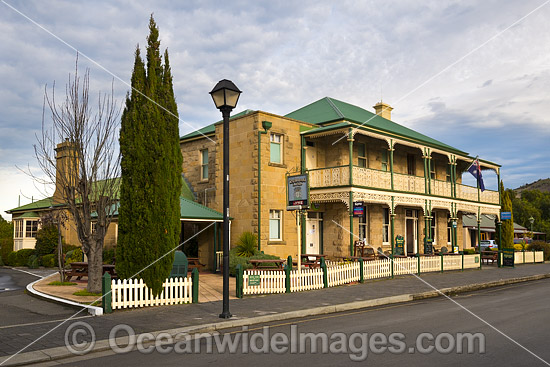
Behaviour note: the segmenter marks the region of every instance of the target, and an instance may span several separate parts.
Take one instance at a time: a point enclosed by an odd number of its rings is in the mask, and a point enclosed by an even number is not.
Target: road
[[[135,351],[124,354],[115,354],[110,351],[50,363],[45,365],[57,365],[61,362],[68,366],[96,366],[100,365],[131,366],[141,365],[186,366],[200,366],[221,363],[225,366],[327,366],[359,364],[351,359],[359,359],[361,365],[385,366],[422,366],[429,365],[460,366],[539,366],[549,365],[542,360],[550,361],[549,334],[547,327],[550,321],[550,279],[519,284],[464,294],[449,299],[439,298],[349,312],[291,320],[263,325],[251,326],[244,334],[241,328],[224,332],[229,336],[248,340],[248,348],[239,343],[235,353],[218,354],[214,343],[213,353],[206,353],[207,343],[204,337],[200,344],[202,353],[192,353],[200,347],[192,342],[179,344],[179,352],[160,353],[156,350],[148,354]],[[296,333],[326,333],[332,353],[322,353],[322,343],[319,339],[317,353],[311,353],[311,344],[305,344],[305,353],[291,353],[282,349],[280,344],[273,344],[276,337],[280,341],[289,340],[293,329]],[[480,354],[480,339],[475,340],[473,354],[466,353],[467,343],[462,343],[464,349],[462,353],[457,353],[457,346],[449,347],[449,341],[457,337],[458,333],[480,333],[484,341],[485,352]],[[273,347],[268,353],[253,353],[252,346],[262,349],[261,336],[263,326],[269,326],[269,336]],[[383,337],[398,339],[402,334],[403,348],[384,349]],[[430,333],[436,340],[423,339],[421,346],[416,344],[417,337],[423,333]],[[368,333],[364,340],[357,334],[354,340],[356,349],[348,343],[353,333]],[[437,345],[439,351],[426,352],[426,348]],[[400,346],[386,341],[386,346]],[[172,348],[172,344],[163,347]]]

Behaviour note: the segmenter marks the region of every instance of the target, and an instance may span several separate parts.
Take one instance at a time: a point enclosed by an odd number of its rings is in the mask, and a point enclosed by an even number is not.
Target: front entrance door
[[[308,145],[305,150],[306,164],[306,168],[309,169],[313,169],[317,168],[317,151],[315,146]]]
[[[311,254],[321,254],[321,242],[322,220],[322,213],[318,212],[307,212],[306,229],[306,244],[305,249],[306,253]]]
[[[406,225],[405,238],[406,248],[407,254],[413,253],[417,253],[418,221],[418,210],[406,209]]]

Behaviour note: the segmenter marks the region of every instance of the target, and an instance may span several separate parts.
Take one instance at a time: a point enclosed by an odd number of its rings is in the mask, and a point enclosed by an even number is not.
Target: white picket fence
[[[176,304],[188,303],[192,303],[192,280],[189,276],[185,278],[168,278],[163,285],[163,290],[159,296],[153,297],[151,291],[144,283],[142,279],[119,279],[111,281],[111,285],[112,309],[117,309]]]
[[[286,289],[286,276],[284,271],[250,270],[245,270],[243,274],[243,295],[260,294],[285,293]],[[260,275],[260,285],[250,285],[250,275],[256,276]]]
[[[327,266],[327,274],[328,286],[331,287],[346,284],[351,282],[355,282],[360,280],[360,262],[354,262],[345,264],[333,266]]]
[[[420,265],[420,273],[435,272],[477,268],[480,268],[480,254],[462,255],[429,256],[393,258],[393,275],[415,275],[419,273],[418,269]],[[284,271],[261,271],[249,269],[244,271],[243,282],[243,295],[255,294],[282,293],[286,292],[286,276]],[[341,262],[327,261],[327,282],[329,287],[360,281],[360,262]],[[324,288],[323,268],[305,268],[300,272],[296,269],[290,270],[290,291],[293,292]],[[369,261],[363,261],[363,276],[364,280],[371,279],[387,278],[392,276],[392,260],[388,258]],[[515,264],[523,264],[525,255],[525,263],[543,262],[543,251],[534,252],[515,252]],[[260,275],[260,283],[256,285],[249,285],[249,276],[254,275]]]
[[[320,268],[309,268],[305,269],[302,269],[300,273],[297,268],[290,271],[290,288],[291,292],[310,290],[316,289],[320,289],[324,287],[323,278],[323,270]]]

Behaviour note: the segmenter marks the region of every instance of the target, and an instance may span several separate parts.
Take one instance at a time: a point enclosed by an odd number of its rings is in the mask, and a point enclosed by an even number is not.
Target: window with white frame
[[[30,238],[35,238],[38,230],[38,220],[26,220],[25,237]]]
[[[209,176],[208,167],[208,158],[209,160],[208,153],[208,149],[204,149],[200,151],[201,157],[201,180],[208,180],[208,174]]]
[[[282,155],[283,157],[283,135],[274,133],[270,133],[270,162],[273,163],[282,164],[283,162]]]
[[[452,237],[452,225],[450,217],[450,215],[448,215],[447,220],[447,243],[450,245],[452,241],[451,239]]]
[[[436,212],[432,212],[431,215],[432,219],[431,220],[430,237],[433,241],[433,245],[434,244],[436,243],[436,239],[437,231],[436,233],[437,217]]]
[[[383,215],[384,219],[383,224],[383,243],[389,243],[389,231],[390,219],[389,208],[383,208]]]
[[[23,236],[23,220],[14,220],[14,238],[22,238]]]
[[[270,210],[269,217],[269,239],[272,241],[278,241],[282,240],[282,210]]]
[[[367,235],[367,208],[365,205],[363,209],[363,213],[364,214],[359,217],[359,239],[361,240],[366,239]]]
[[[362,143],[357,143],[358,155],[358,166],[364,168],[368,167],[367,166],[367,157],[366,144]]]

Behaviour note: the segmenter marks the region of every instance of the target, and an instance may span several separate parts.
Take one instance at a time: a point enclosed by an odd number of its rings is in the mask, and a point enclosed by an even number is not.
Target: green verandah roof
[[[371,128],[389,133],[405,139],[420,142],[433,147],[437,147],[449,151],[453,151],[467,156],[467,153],[434,139],[375,114],[360,107],[328,97],[319,100],[290,113],[284,116],[297,120],[319,125],[323,125],[327,123],[345,120],[358,124],[367,129]],[[326,130],[328,130],[343,127],[339,124],[322,127]],[[303,135],[319,133],[321,130],[317,129],[313,129]]]

